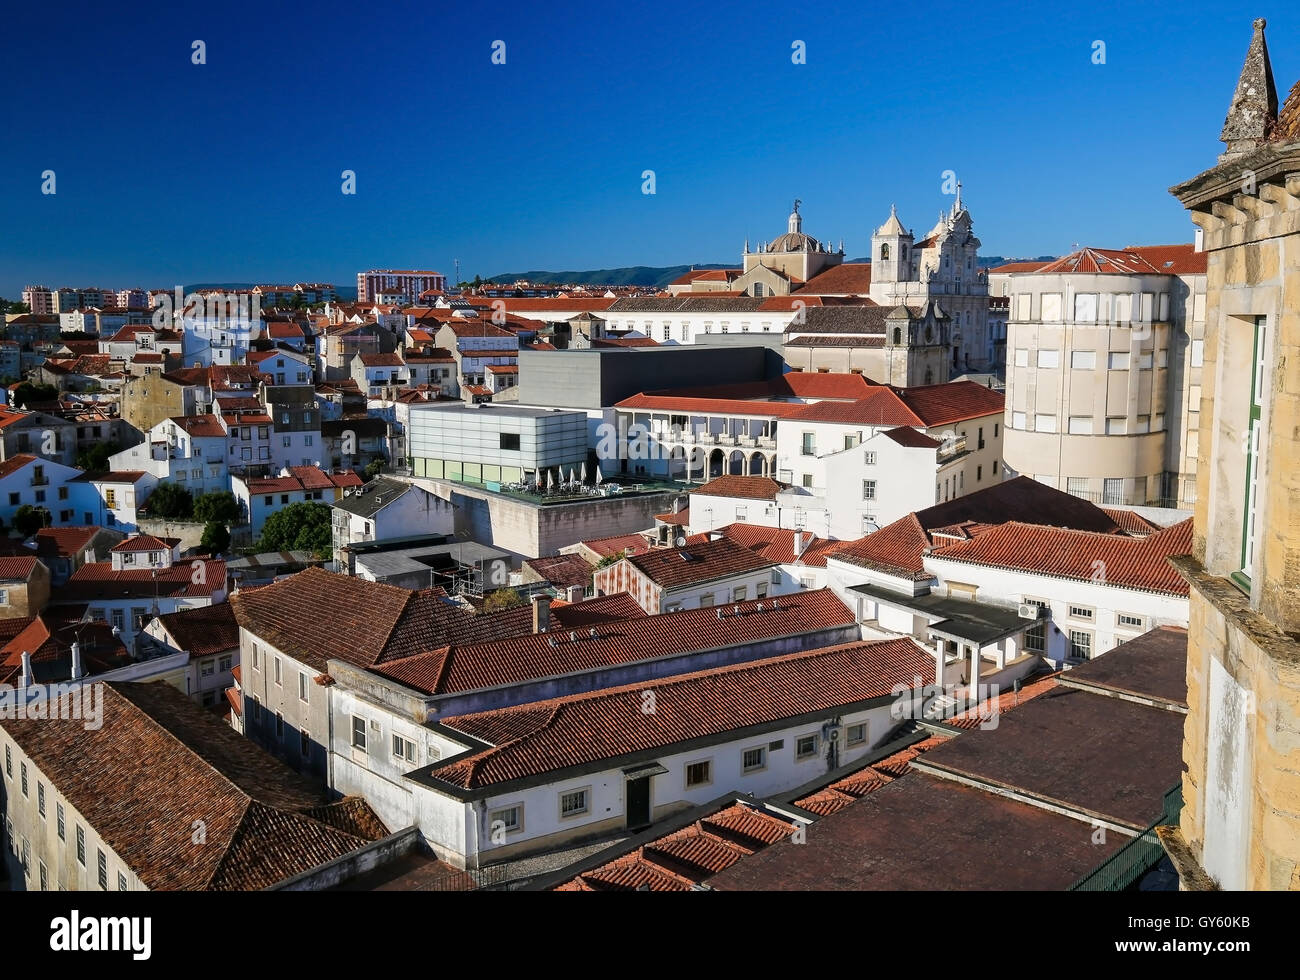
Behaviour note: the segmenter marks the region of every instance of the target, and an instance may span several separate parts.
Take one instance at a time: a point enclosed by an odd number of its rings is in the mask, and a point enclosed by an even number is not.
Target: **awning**
[[[667,768],[656,762],[651,762],[623,769],[623,773],[626,779],[636,779],[655,775],[664,774],[668,772]]]

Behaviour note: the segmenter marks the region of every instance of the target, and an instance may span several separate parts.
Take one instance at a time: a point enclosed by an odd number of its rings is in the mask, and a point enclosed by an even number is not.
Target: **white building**
[[[418,535],[451,535],[454,531],[454,507],[452,503],[416,485],[380,476],[371,482],[346,492],[332,504],[333,549],[335,562],[344,562],[343,549],[349,544]]]

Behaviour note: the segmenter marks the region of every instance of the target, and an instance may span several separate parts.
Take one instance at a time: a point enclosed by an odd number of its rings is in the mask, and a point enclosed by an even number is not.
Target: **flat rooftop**
[[[1159,627],[1117,646],[1104,655],[1090,660],[1062,674],[1061,684],[1151,699],[1187,709],[1187,630],[1175,627]]]
[[[527,418],[534,418],[571,415],[586,418],[586,413],[582,411],[557,408],[539,408],[507,403],[480,403],[479,404],[449,403],[430,403],[412,406],[412,411],[436,411],[442,413],[465,415],[501,416]]]
[[[990,644],[1028,628],[1036,621],[1022,617],[1016,610],[956,597],[927,594],[911,596],[880,586],[861,584],[849,589],[883,603],[910,610],[936,620],[929,625],[930,630],[946,637],[964,640],[982,645]]]
[[[719,891],[988,890],[1063,890],[1119,850],[1129,838],[1117,833],[1107,834],[1103,844],[1095,844],[1088,823],[943,779],[911,772],[838,812],[807,826],[805,843],[781,842],[743,860],[709,879],[708,886]]]
[[[1184,714],[1111,696],[1060,686],[999,717],[996,728],[973,730],[930,750],[916,765],[923,770],[935,769],[983,784],[995,791],[1007,791],[1082,815],[1139,830],[1147,827],[1163,813],[1164,796],[1182,773]]]

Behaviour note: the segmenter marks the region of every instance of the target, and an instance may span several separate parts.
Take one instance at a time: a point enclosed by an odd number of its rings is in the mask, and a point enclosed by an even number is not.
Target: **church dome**
[[[771,242],[768,247],[767,252],[786,252],[821,251],[821,245],[816,239],[801,232],[787,232]]]

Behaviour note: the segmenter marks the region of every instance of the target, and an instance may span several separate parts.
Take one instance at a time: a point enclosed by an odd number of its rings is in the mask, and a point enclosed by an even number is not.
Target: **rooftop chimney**
[[[20,689],[25,689],[31,686],[34,682],[32,670],[32,665],[31,654],[27,651],[23,651],[21,655],[21,672],[19,684]]]
[[[71,647],[71,679],[74,680],[80,679],[83,675],[82,661],[81,656],[81,650],[79,642],[74,641]]]
[[[583,601],[585,589],[583,585],[571,585],[567,591],[567,601],[571,603],[578,603]]]
[[[533,633],[547,632],[549,626],[549,619],[550,597],[543,594],[537,594],[532,597],[533,613]]]

